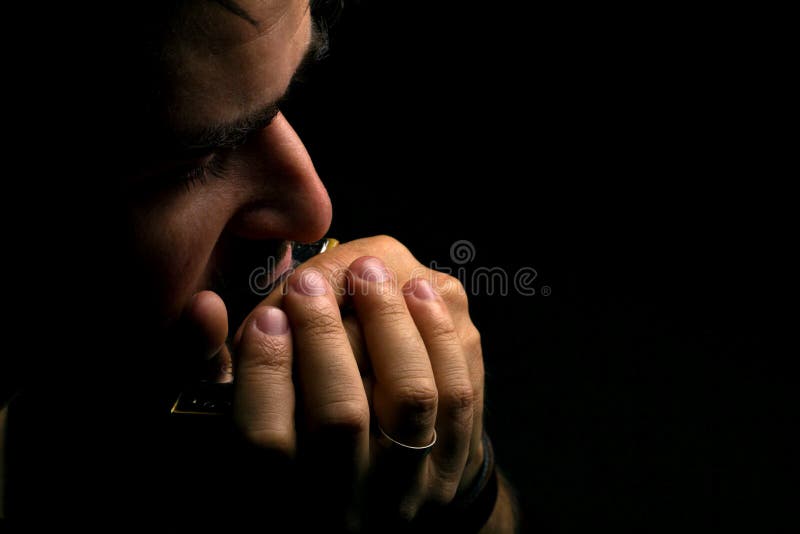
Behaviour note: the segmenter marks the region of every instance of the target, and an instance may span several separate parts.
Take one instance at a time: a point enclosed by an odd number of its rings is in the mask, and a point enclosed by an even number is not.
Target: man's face
[[[196,291],[213,288],[222,295],[247,292],[249,274],[256,268],[279,264],[287,249],[286,241],[312,242],[323,237],[331,221],[330,200],[300,139],[275,106],[288,88],[298,67],[314,46],[315,38],[308,0],[238,0],[252,21],[236,15],[212,1],[192,2],[173,35],[165,42],[163,86],[160,91],[164,134],[179,141],[174,149],[148,160],[131,180],[129,203],[134,252],[144,274],[142,282],[155,322],[164,326],[178,317]],[[232,320],[250,309],[228,309]]]

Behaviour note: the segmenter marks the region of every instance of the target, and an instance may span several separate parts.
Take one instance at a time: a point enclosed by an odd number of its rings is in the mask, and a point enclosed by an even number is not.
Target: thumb
[[[228,318],[226,306],[220,296],[213,292],[205,290],[194,295],[185,309],[183,315],[186,353],[192,367],[197,370],[200,378],[220,382],[230,382],[232,378],[231,359],[230,352],[225,343],[228,331]]]

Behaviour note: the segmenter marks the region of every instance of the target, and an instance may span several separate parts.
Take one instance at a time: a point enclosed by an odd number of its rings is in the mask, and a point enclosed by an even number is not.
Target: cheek
[[[221,197],[207,198],[187,193],[185,198],[135,214],[134,221],[136,246],[141,277],[139,286],[157,322],[163,324],[171,321],[178,317],[184,306],[195,292],[205,287],[209,280],[211,260],[215,247],[229,217],[227,203]]]

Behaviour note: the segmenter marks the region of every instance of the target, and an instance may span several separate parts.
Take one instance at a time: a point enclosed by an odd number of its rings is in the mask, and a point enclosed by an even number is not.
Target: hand
[[[236,337],[234,420],[246,439],[263,451],[295,459],[309,482],[303,489],[316,504],[328,502],[327,514],[348,511],[340,518],[351,525],[362,520],[366,508],[373,519],[378,509],[384,519],[412,520],[424,505],[450,503],[459,488],[469,484],[476,476],[482,460],[483,369],[479,335],[468,316],[466,294],[457,280],[424,267],[399,242],[385,236],[346,243],[308,261],[290,278],[286,291],[276,291],[246,320]],[[428,444],[436,431],[438,439],[429,456],[403,455],[378,443],[377,423],[392,439],[418,447]]]

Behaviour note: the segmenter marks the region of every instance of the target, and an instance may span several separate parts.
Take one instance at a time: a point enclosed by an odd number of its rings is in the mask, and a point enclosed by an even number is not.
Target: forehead
[[[212,0],[191,3],[181,14],[179,24],[165,45],[165,94],[169,120],[177,131],[201,129],[210,124],[226,123],[278,99],[285,91],[308,46],[311,36],[311,21],[308,0],[237,0],[235,4],[243,9],[250,21],[230,11]]]

